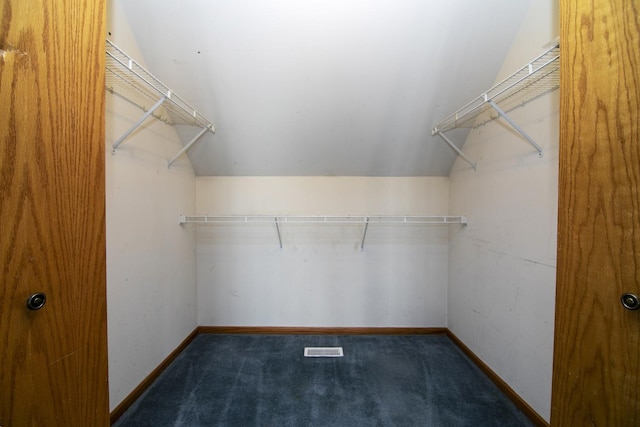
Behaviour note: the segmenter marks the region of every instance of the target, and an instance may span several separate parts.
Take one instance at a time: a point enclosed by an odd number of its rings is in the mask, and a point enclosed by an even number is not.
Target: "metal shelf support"
[[[488,100],[487,102],[497,111],[500,116],[504,119],[522,136],[538,151],[539,157],[543,157],[543,150],[541,146],[537,144],[534,140],[501,109],[496,105],[494,101]]]
[[[172,167],[170,166],[183,154],[190,149],[192,145],[198,141],[207,131],[212,131],[212,128],[213,127],[209,126],[204,128],[187,144],[168,162],[168,167]]]
[[[362,242],[361,240],[360,250],[363,251],[364,249],[364,244],[368,228],[369,224],[369,218],[367,217],[365,221],[365,225],[363,233]]]
[[[471,160],[446,136],[444,132],[463,127],[477,127],[495,119],[501,117],[527,141],[538,153],[539,157],[543,156],[543,148],[507,115],[508,112],[558,88],[559,84],[559,69],[560,47],[557,40],[552,42],[547,50],[535,59],[447,117],[432,128],[432,136],[440,136],[453,150],[476,170],[476,163]]]
[[[208,131],[215,132],[215,126],[193,107],[118,47],[109,40],[106,40],[106,89],[145,111],[142,117],[126,132],[113,143],[112,152],[141,125],[145,120],[151,116],[172,125],[179,124],[198,127],[202,130],[174,156],[168,163],[169,167]],[[146,108],[151,104],[153,104],[150,108]]]
[[[150,116],[162,105],[167,98],[166,96],[162,96],[149,110],[147,110],[139,120],[131,126],[131,128],[127,131],[119,138],[114,143],[112,147],[112,152],[114,153],[118,146]]]
[[[280,249],[283,249],[282,241],[281,236],[280,230],[277,217],[274,217],[275,224],[277,232],[279,243]]]
[[[437,135],[441,137],[459,156],[463,158],[464,161],[471,165],[475,172],[476,168],[476,163],[472,161],[443,133],[438,131]]]

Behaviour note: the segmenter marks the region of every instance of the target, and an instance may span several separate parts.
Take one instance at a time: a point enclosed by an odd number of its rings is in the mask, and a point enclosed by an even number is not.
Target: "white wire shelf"
[[[364,226],[360,249],[364,251],[364,244],[369,224],[424,225],[441,225],[456,224],[467,225],[468,221],[466,215],[458,216],[405,216],[383,215],[359,216],[305,216],[277,215],[273,216],[265,215],[180,215],[179,220],[180,225],[191,224],[206,224],[210,225],[233,224],[262,224],[266,223],[275,224],[280,248],[283,248],[280,230],[280,224],[314,224],[343,225],[354,224]]]
[[[475,168],[475,164],[464,155],[443,133],[458,128],[478,127],[498,118],[502,117],[534,147],[542,157],[543,152],[541,147],[514,122],[508,117],[507,113],[559,88],[560,80],[559,64],[560,52],[559,42],[554,41],[549,49],[514,73],[474,99],[435,125],[432,129],[432,136],[439,136],[470,164]]]
[[[276,215],[274,216],[262,215],[182,215],[179,218],[179,224],[209,224],[214,225],[218,224],[259,223],[272,223],[276,222],[280,223],[303,224],[334,224],[338,225],[351,224],[364,224],[368,223],[385,224],[467,224],[467,216],[385,216],[381,215],[363,216],[306,216]]]
[[[169,161],[169,166],[181,155],[185,152],[207,131],[215,132],[215,126],[192,106],[133,59],[121,49],[109,40],[106,40],[106,90],[124,99],[140,108],[145,112],[141,118],[113,144],[113,151],[138,127],[150,116],[172,125],[188,125],[197,127],[202,129],[200,133],[183,148],[174,158]]]

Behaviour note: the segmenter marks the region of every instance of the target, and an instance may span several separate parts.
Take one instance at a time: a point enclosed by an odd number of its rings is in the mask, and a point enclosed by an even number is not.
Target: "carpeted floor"
[[[116,427],[139,426],[368,426],[529,426],[533,425],[495,385],[445,336],[434,335],[414,336],[322,336],[280,335],[204,335],[196,338],[127,412],[115,423]],[[344,358],[303,358],[303,351],[306,346],[343,346]]]

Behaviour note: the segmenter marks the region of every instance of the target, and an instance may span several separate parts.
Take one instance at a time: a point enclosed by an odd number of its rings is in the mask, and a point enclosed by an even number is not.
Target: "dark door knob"
[[[44,293],[38,292],[40,293],[35,293],[30,296],[29,297],[26,304],[28,309],[31,310],[38,310],[42,308],[45,304],[46,302],[46,296]]]
[[[624,307],[625,308],[629,310],[638,310],[640,307],[640,301],[638,297],[634,294],[630,293],[624,293],[621,297],[621,302]]]

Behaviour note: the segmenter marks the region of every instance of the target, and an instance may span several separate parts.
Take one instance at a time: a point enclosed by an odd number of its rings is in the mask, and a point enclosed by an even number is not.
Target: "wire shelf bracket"
[[[560,50],[559,43],[556,39],[545,52],[523,67],[447,117],[432,128],[432,136],[440,136],[459,156],[476,170],[476,163],[467,157],[444,133],[456,128],[471,127],[476,128],[486,123],[501,117],[533,147],[538,153],[539,157],[543,157],[543,149],[539,144],[509,117],[507,113],[530,102],[545,94],[557,89],[559,85],[559,66]]]
[[[364,244],[368,228],[369,224],[369,219],[368,216],[365,220],[365,224],[363,232],[363,236],[361,241],[360,250],[363,251],[364,249]]]
[[[278,236],[279,244],[280,249],[283,249],[283,247],[280,230],[277,217],[274,217],[275,224]]]
[[[370,224],[440,225],[459,224],[465,226],[469,223],[466,215],[454,216],[399,216],[391,215],[361,216],[288,216],[246,215],[179,215],[179,225],[194,224],[216,225],[233,224],[258,224],[275,223],[280,250],[283,247],[280,224],[314,224],[337,225],[359,224],[364,225],[362,238],[360,244],[360,250],[363,251],[367,232]]]
[[[168,163],[169,168],[181,156],[186,152],[208,131],[215,132],[215,125],[148,71],[107,38],[106,43],[106,90],[124,99],[142,109],[144,113],[128,130],[113,143],[112,148],[113,153],[125,140],[151,116],[164,122],[173,125],[180,124],[194,126],[201,129],[196,136],[179,151]]]

